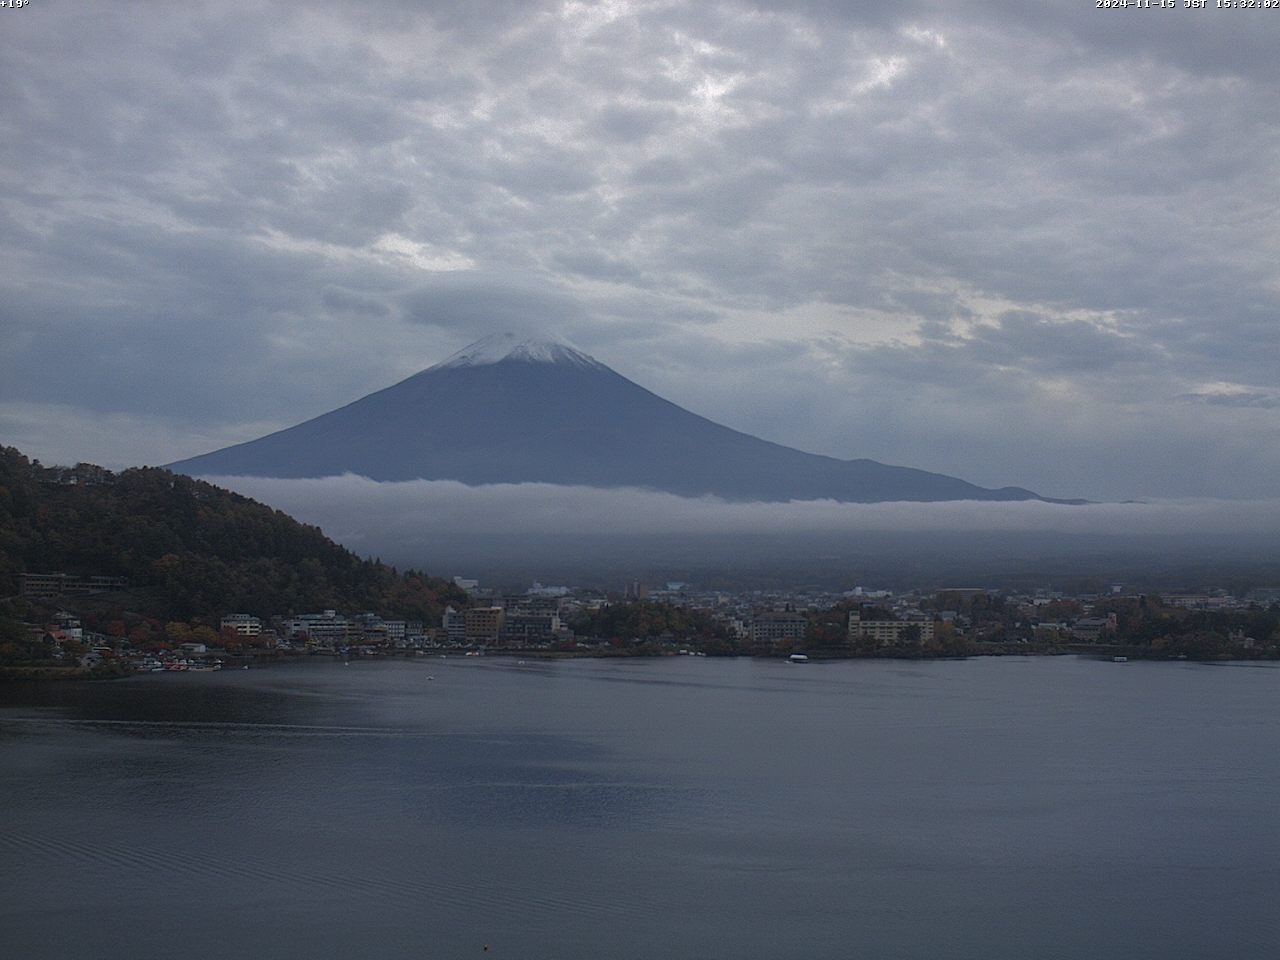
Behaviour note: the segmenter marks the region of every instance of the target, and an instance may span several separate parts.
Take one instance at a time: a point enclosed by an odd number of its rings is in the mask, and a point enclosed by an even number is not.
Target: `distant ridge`
[[[638,487],[688,496],[712,496],[741,501],[832,500],[850,502],[978,500],[1048,500],[1019,487],[987,489],[950,476],[863,459],[844,460],[803,452],[736,431],[680,408],[627,379],[564,340],[504,333],[481,339],[437,365],[343,407],[277,433],[168,465],[175,471],[198,475],[239,475],[314,478],[352,473],[383,481],[449,479],[473,485],[532,482],[603,487]]]

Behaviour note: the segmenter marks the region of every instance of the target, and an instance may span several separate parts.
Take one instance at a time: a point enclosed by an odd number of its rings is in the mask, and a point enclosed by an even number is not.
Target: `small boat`
[[[809,659],[806,654],[794,653],[788,657],[788,662],[793,663],[803,663],[808,662]]]
[[[1129,661],[1127,656],[1113,656],[1113,662],[1118,663],[1124,663]]]

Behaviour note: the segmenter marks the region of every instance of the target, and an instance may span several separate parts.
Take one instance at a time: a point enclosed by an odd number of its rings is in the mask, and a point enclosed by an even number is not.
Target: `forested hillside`
[[[328,608],[426,620],[437,619],[445,603],[465,604],[465,595],[450,582],[411,571],[402,574],[384,565],[359,558],[312,527],[248,498],[196,479],[153,468],[132,469],[116,474],[85,463],[72,468],[44,467],[10,447],[0,448],[0,597],[19,593],[21,572],[124,577],[130,588],[119,600],[136,612],[167,620],[209,619],[234,610],[263,617]]]

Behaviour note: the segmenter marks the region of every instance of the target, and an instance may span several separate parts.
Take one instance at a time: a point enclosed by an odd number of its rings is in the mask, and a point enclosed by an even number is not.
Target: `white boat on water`
[[[793,663],[806,663],[809,659],[806,654],[794,653],[788,657],[788,662]]]

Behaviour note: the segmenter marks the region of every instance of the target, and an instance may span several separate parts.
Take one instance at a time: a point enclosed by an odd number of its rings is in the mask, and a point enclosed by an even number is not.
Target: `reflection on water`
[[[1280,886],[1280,836],[1272,806],[1280,791],[1280,669],[1029,658],[909,664],[855,662],[809,665],[705,659],[523,663],[492,658],[356,664],[308,663],[225,673],[145,676],[112,683],[0,686],[0,866],[8,882],[0,906],[0,951],[12,957],[455,957],[481,952],[497,957],[1272,957],[1280,954],[1280,929],[1272,906]]]

